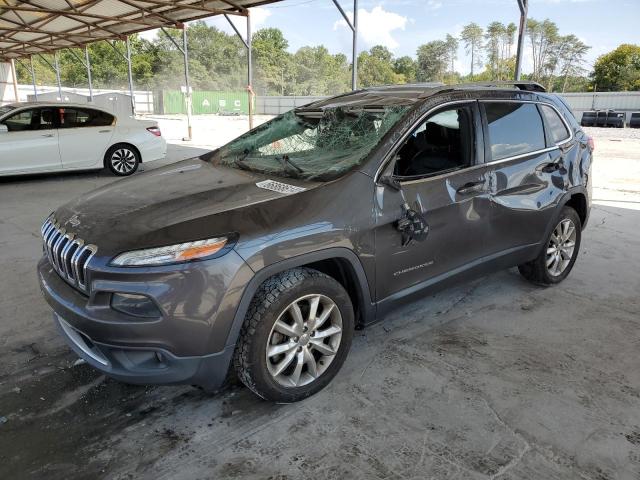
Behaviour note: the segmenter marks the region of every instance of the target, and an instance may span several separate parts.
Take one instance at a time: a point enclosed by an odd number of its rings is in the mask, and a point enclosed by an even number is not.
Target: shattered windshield
[[[301,109],[288,112],[239,137],[219,150],[212,160],[215,164],[253,171],[260,173],[311,180],[326,181],[340,176],[361,163],[389,130],[408,111],[409,105],[392,106],[352,107],[340,107],[321,109]]]

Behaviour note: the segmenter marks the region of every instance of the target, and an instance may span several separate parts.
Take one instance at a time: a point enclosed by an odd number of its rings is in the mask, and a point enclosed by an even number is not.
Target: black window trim
[[[39,105],[32,104],[14,108],[3,116],[2,120],[0,120],[0,124],[5,125],[7,120],[18,114],[23,113],[27,111],[50,109],[55,110],[55,107],[50,105],[45,104]],[[52,130],[57,130],[59,127],[57,117],[54,111],[52,126],[51,128],[44,129],[41,131]],[[24,130],[27,131],[37,131],[35,130]]]
[[[75,105],[56,105],[58,112],[58,118],[60,115],[60,111],[65,109],[81,111],[88,112],[98,112],[109,115],[113,119],[109,125],[99,126],[86,126],[86,125],[71,127],[65,127],[61,125],[58,119],[58,126],[55,128],[62,129],[87,128],[102,128],[111,127],[115,126],[116,122],[116,117],[114,114],[102,109],[91,106],[86,107],[82,106],[78,106],[74,104]]]
[[[381,162],[374,176],[374,182],[379,185],[384,172],[391,165],[396,154],[411,134],[417,128],[427,119],[434,114],[451,106],[466,104],[473,106],[474,114],[475,151],[473,153],[473,164],[466,167],[458,168],[428,175],[424,175],[412,177],[395,177],[396,180],[402,184],[410,184],[440,179],[463,172],[467,172],[485,166],[483,157],[484,133],[482,126],[481,114],[477,99],[468,99],[455,100],[441,103],[431,108],[423,114],[415,121],[411,125],[385,156]],[[480,125],[476,124],[480,120]]]
[[[536,150],[496,160],[493,160],[490,149],[490,141],[485,141],[485,159],[491,159],[483,165],[494,165],[523,158],[535,156],[555,150],[574,139],[574,134],[573,130],[556,106],[549,102],[534,100],[504,99],[478,99],[479,103],[513,103],[543,105],[549,106],[556,111],[570,134],[568,138],[551,146]],[[481,113],[484,133],[486,139],[489,139],[488,130],[485,108],[480,108]],[[538,110],[545,134],[545,143],[546,141],[546,123],[538,107]]]

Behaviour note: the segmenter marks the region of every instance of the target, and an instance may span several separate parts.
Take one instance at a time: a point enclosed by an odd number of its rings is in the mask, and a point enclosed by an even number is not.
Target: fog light
[[[161,313],[158,308],[152,300],[144,295],[124,293],[113,293],[111,299],[111,308],[122,313],[133,316],[145,318],[157,318],[161,316]]]

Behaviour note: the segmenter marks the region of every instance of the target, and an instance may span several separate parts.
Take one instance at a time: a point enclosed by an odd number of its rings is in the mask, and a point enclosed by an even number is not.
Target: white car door
[[[59,137],[60,155],[63,168],[68,169],[99,168],[103,166],[104,153],[109,145],[115,129],[115,120],[113,116],[100,110],[90,108],[60,107],[60,118]]]
[[[54,109],[49,107],[38,107],[36,108],[22,109],[2,120],[0,130],[0,174],[5,175],[23,173],[36,173],[42,171],[49,171],[61,169],[61,164],[58,146],[58,133],[54,123]]]

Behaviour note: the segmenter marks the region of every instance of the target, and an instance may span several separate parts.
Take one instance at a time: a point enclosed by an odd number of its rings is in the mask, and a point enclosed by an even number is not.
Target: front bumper
[[[94,368],[117,380],[134,384],[192,384],[201,386],[209,390],[214,390],[224,383],[233,352],[232,346],[216,354],[198,357],[177,357],[165,350],[154,349],[127,348],[95,342],[83,333],[77,330],[54,312],[53,317],[58,330],[72,350]]]
[[[253,273],[236,252],[231,251],[227,255],[208,262],[197,262],[180,269],[176,268],[139,270],[124,269],[94,270],[90,272],[91,295],[87,296],[68,284],[55,272],[45,256],[38,263],[38,278],[44,297],[54,311],[55,323],[70,347],[89,364],[113,378],[130,383],[145,384],[194,384],[210,389],[216,389],[226,377],[235,346],[235,338],[231,338],[230,332],[241,293]],[[139,293],[151,298],[161,313],[161,317],[150,319],[133,317],[114,310],[109,306],[112,292]]]

